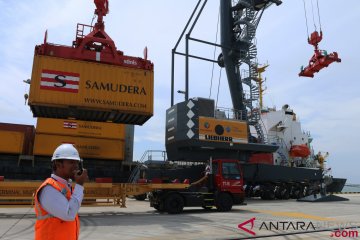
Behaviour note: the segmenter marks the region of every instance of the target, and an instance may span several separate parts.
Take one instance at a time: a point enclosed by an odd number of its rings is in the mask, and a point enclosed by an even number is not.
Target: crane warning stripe
[[[50,70],[44,70],[46,69],[42,70],[41,76],[40,89],[46,90],[50,90],[64,92],[74,93],[78,93],[79,89],[80,74],[76,73],[58,71]]]

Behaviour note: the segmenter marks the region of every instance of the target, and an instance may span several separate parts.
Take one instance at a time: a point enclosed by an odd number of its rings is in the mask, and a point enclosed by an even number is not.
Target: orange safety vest
[[[41,205],[38,198],[38,194],[43,187],[50,185],[60,192],[69,200],[70,200],[72,193],[71,189],[67,186],[59,182],[52,178],[48,178],[41,185],[36,192],[35,197],[35,211],[36,215],[35,232],[35,240],[77,240],[79,236],[80,224],[78,213],[73,221],[64,221],[58,218],[53,216],[44,209]]]

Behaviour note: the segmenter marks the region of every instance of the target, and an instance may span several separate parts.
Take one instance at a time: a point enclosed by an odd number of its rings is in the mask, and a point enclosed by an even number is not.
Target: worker
[[[79,164],[81,161],[78,151],[72,144],[61,144],[54,152],[51,160],[52,166],[52,172],[51,177],[46,179],[38,189],[35,194],[35,211],[36,215],[35,232],[35,240],[75,240],[79,239],[80,221],[79,222],[78,212],[82,202],[84,194],[84,189],[83,185],[88,179],[87,170],[83,169],[79,170]],[[74,189],[71,184],[73,179],[76,183]]]

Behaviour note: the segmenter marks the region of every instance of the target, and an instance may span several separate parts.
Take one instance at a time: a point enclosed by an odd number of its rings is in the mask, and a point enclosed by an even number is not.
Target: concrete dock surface
[[[291,239],[360,239],[360,194],[341,195],[350,201],[317,203],[299,202],[292,200],[278,200],[266,201],[258,199],[247,199],[247,206],[235,206],[232,211],[223,213],[215,210],[205,210],[197,208],[185,208],[182,214],[173,215],[165,213],[161,213],[149,207],[149,201],[137,201],[133,199],[127,199],[127,208],[122,208],[111,206],[102,207],[98,206],[92,207],[83,206],[80,211],[81,229],[80,239],[93,240],[103,239],[107,240],[124,239],[159,239],[163,240],[176,239]],[[0,240],[7,240],[13,239],[22,240],[34,239],[34,230],[35,218],[34,209],[29,207],[0,207]]]

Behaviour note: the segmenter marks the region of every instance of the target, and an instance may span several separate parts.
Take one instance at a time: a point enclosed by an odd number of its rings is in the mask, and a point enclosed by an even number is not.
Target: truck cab
[[[234,198],[238,198],[238,200],[243,201],[245,195],[243,187],[243,180],[241,167],[238,160],[215,160],[212,166],[215,166],[213,174],[214,182],[216,191],[226,193],[230,193]]]
[[[211,160],[210,167],[210,174],[203,176],[200,180],[190,184],[186,189],[165,189],[153,191],[149,194],[150,206],[161,212],[167,212],[172,214],[181,213],[184,207],[200,207],[207,209],[215,208],[220,211],[230,211],[234,205],[240,205],[244,203],[245,193],[243,187],[243,180],[241,167],[238,160],[224,159]]]

